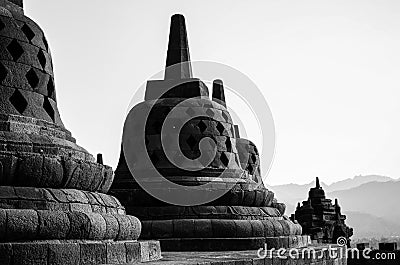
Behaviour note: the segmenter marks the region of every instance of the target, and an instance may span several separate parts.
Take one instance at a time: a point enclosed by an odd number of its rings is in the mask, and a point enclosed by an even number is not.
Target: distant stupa
[[[338,199],[335,199],[335,204],[333,205],[331,199],[327,199],[324,191],[320,185],[318,176],[316,179],[316,186],[310,189],[308,200],[303,202],[302,207],[299,202],[294,215],[292,215],[292,220],[298,221],[301,225],[303,229],[303,234],[310,235],[313,240],[319,243],[331,243],[336,244],[339,237],[344,237],[347,241],[348,246],[350,246],[350,238],[353,234],[353,229],[347,226],[345,223],[346,216],[341,214],[341,207],[339,206]]]

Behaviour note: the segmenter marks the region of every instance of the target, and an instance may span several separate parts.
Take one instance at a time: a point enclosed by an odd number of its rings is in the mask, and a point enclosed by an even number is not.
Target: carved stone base
[[[116,242],[112,241],[63,241],[53,240],[51,241],[43,241],[0,243],[0,264],[5,265],[78,265],[116,264],[154,261],[161,258],[161,253],[159,241],[120,241]]]

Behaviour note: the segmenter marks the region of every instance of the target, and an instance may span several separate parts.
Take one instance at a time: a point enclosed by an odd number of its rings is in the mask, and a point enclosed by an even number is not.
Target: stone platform
[[[110,263],[114,264],[130,262],[146,262],[156,260],[160,258],[160,246],[158,241],[138,241],[134,240],[120,241],[112,241],[66,240],[47,240],[43,241],[20,242],[4,243],[0,243],[0,265],[21,265],[25,264],[38,265],[94,265],[106,263]]]
[[[324,245],[322,246],[315,246],[316,252],[316,258],[307,258],[307,251],[304,256],[301,253],[302,248],[299,248],[300,255],[294,258],[290,258],[287,254],[284,259],[283,255],[279,257],[276,251],[272,253],[272,255],[265,258],[258,257],[257,250],[247,251],[242,251],[202,252],[163,252],[161,260],[145,263],[147,265],[224,265],[282,265],[301,264],[330,265],[344,265],[348,263],[345,257],[340,257],[332,258],[327,255],[327,251],[323,256],[323,248],[328,246]],[[344,247],[335,246],[342,250],[344,254]],[[124,263],[124,265],[135,264],[139,264],[137,263]]]

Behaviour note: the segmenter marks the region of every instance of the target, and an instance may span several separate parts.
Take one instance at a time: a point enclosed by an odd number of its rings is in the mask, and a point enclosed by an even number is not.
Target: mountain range
[[[354,238],[365,238],[395,236],[400,236],[400,225],[397,224],[400,219],[400,209],[399,205],[400,199],[400,180],[378,175],[368,175],[364,176],[360,175],[355,177],[336,182],[329,185],[321,182],[321,185],[325,191],[327,198],[332,199],[338,198],[343,213],[347,215],[347,224],[354,228]],[[295,210],[295,206],[308,198],[308,192],[310,188],[315,186],[315,181],[304,185],[294,184],[287,184],[267,187],[274,192],[278,200],[286,204],[286,214],[291,215]]]

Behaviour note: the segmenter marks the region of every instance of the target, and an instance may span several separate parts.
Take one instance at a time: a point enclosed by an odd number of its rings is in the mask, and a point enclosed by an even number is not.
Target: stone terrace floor
[[[305,258],[299,257],[295,259],[287,258],[289,259],[284,259],[276,257],[276,253],[273,254],[274,257],[269,257],[265,259],[259,258],[257,254],[257,250],[245,251],[206,252],[162,252],[162,259],[154,262],[139,263],[145,265],[219,265],[290,265],[294,264],[299,265],[305,264],[316,265],[346,265],[347,263],[345,258],[331,258],[326,255],[320,255],[322,246],[314,247],[317,251],[317,258],[315,259]]]

